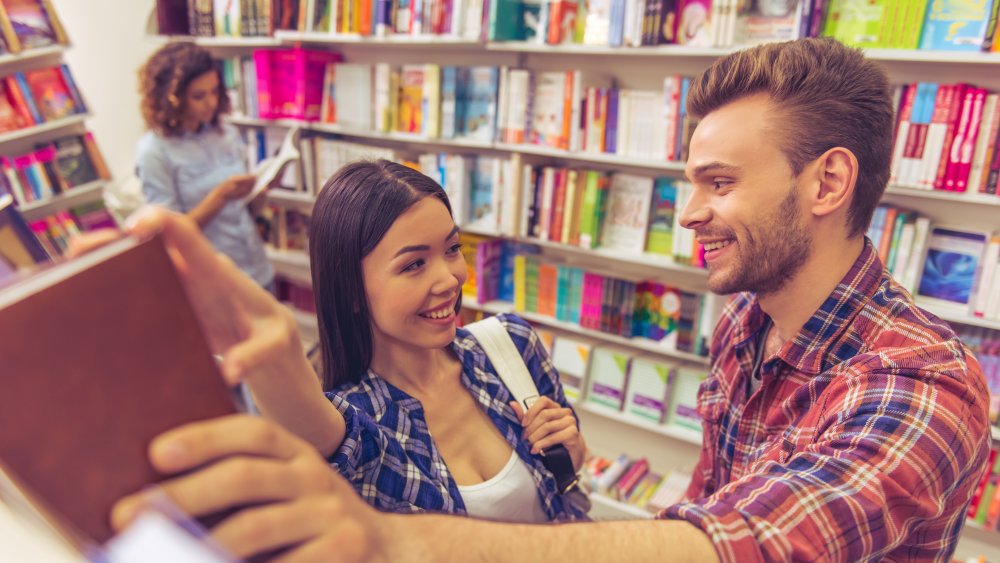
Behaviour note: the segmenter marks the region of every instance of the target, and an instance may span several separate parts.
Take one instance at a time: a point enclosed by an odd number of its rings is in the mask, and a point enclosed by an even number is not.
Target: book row
[[[990,391],[991,402],[989,411],[991,423],[996,426],[1000,420],[1000,333],[984,328],[976,328],[959,326],[955,328],[960,339],[967,345],[980,364]]]
[[[271,4],[257,0],[225,1],[219,0],[159,0],[157,9],[161,34],[187,33],[198,36],[265,36],[281,30],[333,35],[340,34],[382,37],[389,35],[445,35],[472,41],[518,41],[551,45],[568,44],[620,47],[637,47],[671,44],[699,47],[740,47],[812,36],[829,36],[858,47],[966,51],[997,51],[994,34],[998,6],[991,0],[970,4],[952,0],[933,2],[925,0],[793,0],[743,3],[732,0],[429,0],[284,0]]]
[[[46,217],[30,222],[26,221],[17,209],[12,198],[5,194],[0,194],[0,230],[3,234],[0,238],[0,282],[14,276],[16,272],[53,259],[62,256],[68,248],[70,238],[84,232],[102,228],[117,228],[117,222],[101,201],[93,201],[54,213]]]
[[[632,506],[644,509],[652,515],[682,500],[692,476],[681,472],[672,472],[664,475],[654,472],[645,458],[633,459],[625,453],[612,460],[598,455],[588,459],[584,467],[584,476],[590,480],[591,490]]]
[[[298,49],[276,50],[256,50],[253,56],[226,60],[223,64],[225,82],[239,113],[260,119],[292,119],[333,124],[348,130],[411,134],[435,138],[537,145],[578,152],[612,154],[655,161],[683,161],[692,126],[685,109],[690,78],[677,75],[665,76],[661,90],[619,89],[610,75],[573,70],[545,71],[491,66],[467,67],[414,64],[394,66],[387,63],[361,64],[340,62],[336,53]]]
[[[51,0],[1,0],[0,5],[0,54],[17,53],[27,50],[61,44],[68,44],[68,39],[61,21],[54,9]]]
[[[897,121],[890,181],[894,185],[922,189],[996,194],[1000,168],[1000,102],[1000,95],[969,84],[942,84],[931,82],[918,82],[897,87],[895,93],[897,101]]]
[[[626,338],[641,338],[661,344],[665,349],[705,355],[711,330],[720,312],[721,299],[680,289],[658,281],[607,272],[541,255],[537,247],[528,244],[463,234],[462,239],[468,274],[463,293],[466,300],[482,304],[497,301],[512,303],[515,311],[534,314],[588,329]]]
[[[88,132],[82,135],[66,136],[38,146],[36,150],[17,156],[0,158],[0,167],[4,173],[0,177],[0,193],[10,193],[19,206],[34,202],[44,201],[79,186],[99,180],[110,180],[110,174],[105,161],[97,146],[92,133]]]
[[[87,107],[67,66],[63,65],[14,73],[0,79],[0,132],[16,130],[87,112]]]
[[[987,468],[982,477],[977,488],[974,493],[967,512],[968,522],[973,522],[991,530],[997,530],[1000,523],[1000,453],[995,442],[989,453]]]

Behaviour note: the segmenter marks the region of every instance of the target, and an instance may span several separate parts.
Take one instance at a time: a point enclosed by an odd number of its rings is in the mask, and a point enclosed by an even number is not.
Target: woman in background
[[[259,284],[273,291],[274,273],[244,198],[251,192],[256,178],[247,171],[247,150],[235,128],[221,122],[221,116],[230,111],[230,101],[221,81],[218,66],[207,51],[191,43],[169,43],[156,51],[139,71],[142,115],[149,129],[138,145],[136,170],[147,202],[186,214],[195,221],[212,244]]]

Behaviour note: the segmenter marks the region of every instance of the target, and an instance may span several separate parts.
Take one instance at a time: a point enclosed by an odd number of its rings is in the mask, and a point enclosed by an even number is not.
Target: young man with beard
[[[258,502],[212,530],[215,537],[242,557],[288,545],[287,561],[650,561],[896,560],[947,561],[954,550],[970,498],[984,469],[989,447],[986,386],[979,365],[945,323],[914,306],[911,297],[890,278],[864,234],[888,177],[894,115],[884,72],[857,52],[826,38],[760,46],[722,58],[691,85],[688,113],[702,118],[691,141],[686,173],[696,188],[681,217],[705,247],[711,291],[734,294],[716,330],[711,347],[712,369],[697,399],[705,427],[703,452],[685,500],[659,514],[659,520],[542,526],[501,524],[438,515],[408,516],[379,514],[360,501],[347,484],[325,469],[324,444],[309,444],[265,420],[237,417],[196,424],[167,433],[151,447],[152,462],[168,474],[200,468],[166,483],[164,490],[191,514],[208,514],[225,507]],[[139,223],[139,233],[160,229],[181,245],[187,266],[202,275],[188,287],[242,314],[225,318],[257,318],[226,361],[241,366],[237,379],[273,376],[288,357],[291,338],[254,336],[261,326],[293,331],[295,325],[262,295],[234,288],[231,271],[204,252],[191,227],[174,217],[156,214]],[[117,507],[115,522],[126,522],[142,501],[131,497]]]

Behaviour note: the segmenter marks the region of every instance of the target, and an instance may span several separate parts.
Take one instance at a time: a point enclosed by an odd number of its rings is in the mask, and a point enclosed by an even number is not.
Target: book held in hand
[[[100,544],[112,537],[109,516],[114,502],[164,478],[148,463],[148,445],[155,436],[186,423],[236,412],[233,399],[222,378],[160,236],[144,241],[123,239],[85,255],[42,268],[0,290],[0,354],[4,359],[4,376],[0,385],[0,462],[17,482],[67,526]]]

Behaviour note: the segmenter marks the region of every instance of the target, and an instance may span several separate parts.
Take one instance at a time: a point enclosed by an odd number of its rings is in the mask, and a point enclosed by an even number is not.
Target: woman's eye
[[[462,249],[463,245],[462,243],[456,243],[449,248],[447,252],[449,254],[453,254],[458,253]]]
[[[414,271],[418,269],[424,265],[425,261],[421,259],[413,262],[404,267],[402,271],[405,272],[409,272]]]

